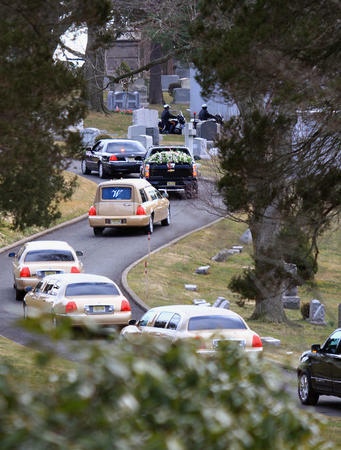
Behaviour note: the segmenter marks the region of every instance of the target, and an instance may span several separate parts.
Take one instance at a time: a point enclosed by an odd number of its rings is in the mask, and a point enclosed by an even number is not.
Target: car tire
[[[107,178],[106,177],[106,173],[103,167],[103,163],[102,165],[101,161],[98,165],[98,174],[101,179]]]
[[[96,236],[101,236],[104,229],[103,227],[94,227],[93,229],[95,237]]]
[[[18,301],[22,301],[25,295],[25,291],[20,290],[15,287],[16,296],[16,300]]]
[[[198,195],[197,186],[193,185],[190,185],[186,187],[185,191],[185,195],[186,199],[190,199],[197,198]]]
[[[168,210],[167,217],[161,221],[161,225],[164,226],[169,226],[171,222],[170,208],[168,208]]]
[[[25,302],[23,302],[23,316],[25,320],[26,320],[28,316],[27,315],[27,307]]]
[[[152,213],[150,217],[149,223],[145,230],[146,234],[150,233],[151,234],[153,233],[154,227],[154,219]]]
[[[81,162],[81,170],[83,174],[88,175],[92,172],[88,169],[88,168],[86,164],[86,160],[84,158]]]
[[[298,395],[300,400],[302,404],[307,405],[316,405],[318,401],[319,397],[319,394],[312,389],[310,376],[307,372],[303,372],[299,374],[298,379]]]

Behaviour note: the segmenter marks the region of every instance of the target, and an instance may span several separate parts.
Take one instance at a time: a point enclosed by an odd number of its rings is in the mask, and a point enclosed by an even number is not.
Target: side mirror
[[[163,197],[167,199],[169,198],[169,196],[167,192],[168,191],[163,191],[162,194]]]
[[[26,294],[27,293],[33,290],[33,287],[31,286],[26,286],[25,289]]]
[[[313,344],[311,347],[311,351],[314,353],[316,353],[320,351],[321,349],[320,344]]]
[[[201,157],[198,155],[194,155],[194,160],[196,161],[201,160]]]
[[[138,320],[132,319],[130,321],[129,319],[128,325],[136,325],[137,321]]]
[[[78,256],[83,256],[83,252],[78,250],[76,252],[77,257]]]
[[[14,252],[12,252],[7,255],[10,257],[15,257],[16,255],[16,253]]]

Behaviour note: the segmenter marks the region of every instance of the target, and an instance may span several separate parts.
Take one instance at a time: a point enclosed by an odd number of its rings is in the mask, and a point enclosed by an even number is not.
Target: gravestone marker
[[[179,76],[177,75],[161,75],[161,83],[162,89],[163,91],[167,91],[171,83],[174,83],[179,81]]]
[[[213,120],[208,120],[206,121],[198,122],[197,125],[197,136],[205,139],[209,141],[213,141],[216,137],[218,132],[218,124]]]
[[[326,325],[325,318],[325,308],[323,304],[321,304],[319,300],[315,299],[313,299],[310,303],[309,318],[309,322],[313,324],[320,325]]]
[[[177,104],[190,103],[190,89],[184,88],[175,88],[173,91],[174,99],[174,103]]]

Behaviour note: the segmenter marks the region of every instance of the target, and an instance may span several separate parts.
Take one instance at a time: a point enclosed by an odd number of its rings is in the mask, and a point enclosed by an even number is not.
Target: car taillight
[[[146,212],[144,208],[140,205],[139,205],[136,212],[136,215],[146,215]]]
[[[73,301],[69,302],[68,302],[65,307],[65,313],[71,313],[77,311],[77,307],[75,302]]]
[[[91,206],[91,207],[88,214],[90,215],[88,216],[95,216],[96,214],[96,210],[94,206]]]
[[[31,276],[30,271],[28,267],[23,267],[20,272],[20,277],[29,277]]]
[[[195,164],[192,165],[193,176],[196,177],[197,177],[197,165]]]
[[[111,161],[117,161],[118,159],[115,155],[111,155],[109,159]]]
[[[128,300],[124,299],[123,299],[121,303],[121,311],[131,311],[131,308],[129,303]]]
[[[262,342],[260,338],[257,334],[254,334],[253,336],[252,343],[252,347],[263,347]]]
[[[79,271],[78,267],[74,266],[72,267],[71,268],[71,273],[80,273],[80,269]]]
[[[150,166],[151,165],[147,164],[145,166],[145,174],[144,172],[145,178],[149,178],[150,174]]]

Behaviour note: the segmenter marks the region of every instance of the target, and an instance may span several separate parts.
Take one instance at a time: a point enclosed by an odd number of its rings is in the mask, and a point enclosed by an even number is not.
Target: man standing
[[[171,128],[171,124],[169,120],[169,119],[176,118],[176,116],[172,115],[169,110],[169,106],[170,105],[166,104],[164,105],[164,109],[161,116],[162,128],[163,132],[166,133],[171,133],[172,129]]]

